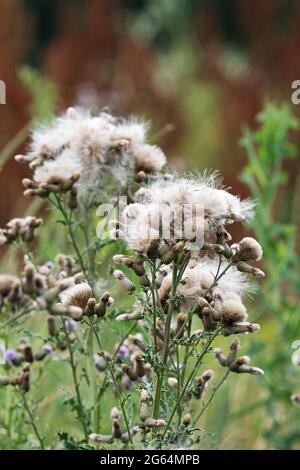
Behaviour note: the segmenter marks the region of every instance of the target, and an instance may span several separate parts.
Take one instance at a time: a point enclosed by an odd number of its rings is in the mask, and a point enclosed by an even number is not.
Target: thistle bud
[[[141,421],[143,422],[151,416],[150,399],[148,392],[144,389],[141,391],[140,406],[140,414],[139,416]]]
[[[143,314],[141,310],[137,310],[131,313],[127,313],[118,315],[116,318],[117,321],[137,320],[141,319],[143,318]]]
[[[300,404],[300,394],[293,394],[291,397],[291,399],[294,404],[299,406]]]
[[[260,325],[258,324],[253,324],[246,322],[235,322],[229,327],[223,330],[224,337],[225,336],[227,336],[231,334],[252,333],[258,332],[260,329]]]
[[[112,443],[114,439],[113,440],[113,436],[107,435],[102,435],[94,433],[93,433],[89,435],[89,440],[96,442],[107,443]]]
[[[178,384],[178,380],[177,379],[173,377],[169,377],[168,380],[168,385],[172,388],[177,388]]]
[[[145,426],[149,428],[159,428],[164,427],[166,426],[166,422],[164,420],[160,419],[147,418],[145,421]]]
[[[192,419],[190,414],[189,413],[185,415],[184,416],[182,422],[182,424],[186,427],[190,426],[192,422]]]
[[[30,374],[29,367],[25,366],[27,367],[24,367],[22,374],[20,378],[19,388],[21,393],[24,394],[30,391]]]
[[[261,278],[265,277],[265,273],[261,270],[257,268],[255,268],[242,261],[239,261],[236,265],[236,266],[239,271],[251,274],[256,277]]]
[[[121,271],[119,270],[115,270],[114,273],[113,272],[115,278],[118,279],[123,286],[129,294],[132,294],[135,290],[135,286],[131,280]]]
[[[30,345],[25,345],[25,347],[23,349],[23,353],[25,361],[29,363],[32,363],[34,359],[32,349]]]
[[[136,346],[143,352],[145,353],[147,350],[146,344],[139,338],[136,336],[129,335],[129,337],[128,338],[131,343]]]
[[[143,360],[143,356],[142,352],[138,351],[133,356],[134,364],[134,371],[138,377],[142,378],[145,374],[144,364]]]
[[[241,262],[257,261],[261,259],[263,254],[263,251],[261,246],[254,238],[250,237],[245,237],[237,244],[232,247],[234,249],[235,253],[232,258],[232,262],[236,262],[243,261]]]
[[[123,372],[128,376],[131,381],[136,381],[138,380],[138,376],[137,375],[127,364],[123,363],[121,366]]]

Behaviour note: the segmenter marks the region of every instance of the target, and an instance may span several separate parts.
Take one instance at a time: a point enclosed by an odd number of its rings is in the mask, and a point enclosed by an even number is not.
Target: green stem
[[[116,392],[118,396],[119,402],[123,416],[130,444],[133,446],[132,436],[131,435],[129,423],[125,409],[124,404],[124,400],[121,392],[116,380],[112,367],[111,363],[103,356],[105,360],[113,382]],[[103,350],[100,339],[93,322],[90,318],[89,320],[89,324],[93,331],[99,348],[101,353]]]
[[[175,414],[178,406],[182,400],[183,399],[188,387],[193,379],[201,363],[204,356],[207,352],[208,351],[210,346],[216,337],[219,333],[220,330],[216,330],[216,331],[212,337],[208,340],[206,344],[198,358],[189,377],[186,382],[181,392],[179,397],[176,402],[175,406],[167,423],[166,427],[164,431],[163,436],[164,437],[169,428]]]
[[[80,251],[76,241],[75,235],[73,229],[73,223],[71,219],[69,217],[66,210],[64,208],[59,197],[55,194],[54,194],[58,208],[62,214],[63,217],[68,228],[69,234],[75,251],[81,268],[84,274],[86,275],[86,270]]]
[[[37,427],[33,413],[31,411],[25,394],[21,393],[22,400],[24,405],[24,407],[29,417],[31,426],[38,441],[40,445],[41,450],[45,450],[43,440],[39,433],[39,431]]]
[[[173,268],[172,281],[171,296],[168,309],[165,331],[164,346],[163,351],[162,368],[160,373],[157,378],[154,402],[153,415],[154,419],[158,418],[160,404],[161,392],[163,382],[164,374],[165,369],[169,353],[169,343],[170,337],[171,323],[174,307],[174,297],[176,293],[177,285],[177,264],[175,263]]]
[[[72,373],[73,380],[77,401],[78,408],[77,413],[79,421],[82,425],[84,433],[85,439],[88,440],[88,431],[86,423],[85,414],[80,393],[79,388],[79,384],[77,376],[76,366],[75,362],[74,355],[66,327],[64,319],[62,317],[62,325],[66,340],[69,353],[70,364]]]
[[[227,371],[220,381],[213,389],[213,391],[210,397],[206,403],[204,404],[196,418],[193,423],[194,426],[206,410],[212,401],[217,392],[222,385],[226,380],[230,373],[230,372],[229,368]]]

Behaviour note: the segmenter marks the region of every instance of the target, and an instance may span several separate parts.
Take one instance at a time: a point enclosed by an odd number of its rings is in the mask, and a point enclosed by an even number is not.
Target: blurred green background
[[[166,152],[171,166],[181,170],[196,168],[220,169],[226,184],[243,197],[254,194],[261,207],[253,227],[266,252],[265,265],[268,275],[260,295],[252,300],[252,319],[262,322],[262,331],[257,338],[243,337],[243,353],[250,352],[255,364],[266,369],[268,377],[259,381],[252,377],[229,381],[209,413],[207,427],[213,434],[209,446],[220,448],[300,448],[300,413],[290,402],[290,395],[300,389],[300,372],[291,363],[292,341],[300,339],[299,276],[299,212],[298,203],[300,194],[299,157],[296,149],[293,160],[289,158],[288,137],[297,149],[300,143],[300,133],[284,108],[269,108],[262,120],[264,134],[244,135],[244,149],[239,143],[244,125],[257,130],[255,117],[267,101],[290,103],[294,117],[300,116],[300,107],[291,104],[291,83],[300,78],[300,3],[296,0],[14,0],[0,0],[0,79],[6,82],[6,105],[0,105],[0,167],[0,222],[2,226],[9,218],[23,214],[28,208],[28,201],[22,195],[21,179],[28,174],[26,168],[14,162],[12,156],[26,148],[28,132],[35,119],[44,119],[70,105],[108,107],[116,114],[139,114],[153,121],[151,136]],[[47,236],[43,244],[45,253],[52,255],[56,248]],[[7,266],[7,255],[2,255],[1,273]],[[44,415],[45,423],[53,410],[49,406]],[[261,149],[253,156],[252,145]],[[56,409],[59,425],[61,409]]]

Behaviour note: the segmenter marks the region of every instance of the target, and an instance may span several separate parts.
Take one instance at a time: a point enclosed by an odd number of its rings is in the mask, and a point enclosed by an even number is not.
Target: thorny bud
[[[263,254],[263,251],[261,246],[254,238],[250,237],[245,237],[237,244],[232,245],[231,248],[234,252],[232,259],[233,262],[237,262],[242,261],[242,262],[257,261],[261,259]]]
[[[136,346],[143,352],[146,352],[147,350],[146,344],[139,338],[136,336],[129,335],[128,338],[129,341]]]
[[[113,272],[115,278],[120,281],[120,282],[129,294],[132,294],[135,290],[135,286],[131,280],[121,271],[119,270],[115,270],[114,273]]]
[[[140,414],[139,416],[141,421],[143,422],[147,419],[150,418],[151,414],[150,399],[148,392],[144,388],[141,392],[140,403]]]
[[[159,428],[164,427],[166,426],[166,422],[164,420],[160,419],[147,418],[145,421],[145,426],[149,428]]]
[[[112,443],[114,439],[113,436],[109,435],[102,435],[95,433],[93,433],[89,435],[89,440],[96,442],[105,443]]]
[[[129,313],[121,314],[116,317],[116,320],[119,321],[136,320],[142,319],[143,318],[143,314],[141,310],[139,309],[138,309],[131,313]]]
[[[137,381],[138,379],[138,377],[136,373],[125,363],[124,362],[121,366],[123,372],[128,376],[131,381]]]
[[[172,388],[177,388],[178,384],[178,380],[177,379],[173,377],[169,377],[168,380],[168,385]]]
[[[259,331],[260,329],[260,325],[258,324],[253,324],[246,322],[235,322],[229,327],[224,329],[223,332],[224,336],[228,336],[232,334],[250,333],[254,333]]]
[[[300,394],[293,394],[291,397],[291,399],[294,404],[299,406],[300,404]]]
[[[236,265],[236,266],[239,271],[251,274],[256,277],[261,278],[265,277],[265,273],[261,270],[257,268],[253,267],[242,261],[239,261]]]
[[[192,421],[191,415],[189,413],[183,416],[182,424],[186,427],[189,427],[187,426],[191,425]]]
[[[144,364],[143,360],[143,356],[142,352],[138,351],[133,355],[134,367],[134,371],[137,375],[138,377],[142,378],[145,374]]]

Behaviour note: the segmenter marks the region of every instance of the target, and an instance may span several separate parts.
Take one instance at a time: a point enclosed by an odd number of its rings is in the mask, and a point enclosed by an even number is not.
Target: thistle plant
[[[11,446],[13,434],[20,446],[24,446],[24,429],[11,430],[11,416],[21,403],[34,437],[30,442],[34,448],[74,448],[78,449],[115,448],[197,448],[205,432],[199,427],[203,416],[229,375],[263,375],[263,370],[252,365],[249,357],[240,355],[240,336],[259,332],[260,326],[248,317],[245,299],[251,290],[251,280],[265,277],[258,264],[263,254],[260,244],[252,236],[233,243],[230,231],[231,225],[249,222],[253,215],[253,202],[242,200],[223,187],[218,173],[179,175],[165,170],[166,159],[162,150],[147,142],[147,126],[141,120],[117,118],[106,112],[94,115],[85,110],[72,108],[51,123],[35,129],[32,134],[32,141],[27,153],[16,157],[17,161],[28,163],[33,172],[32,178],[23,179],[26,197],[43,199],[59,218],[64,230],[70,253],[57,253],[54,259],[44,259],[38,242],[32,243],[42,224],[41,219],[30,217],[11,220],[0,232],[2,245],[13,244],[23,252],[23,268],[18,275],[1,274],[0,279],[2,334],[6,344],[0,392],[11,390],[13,394],[2,425]],[[69,368],[72,391],[69,382],[64,395],[57,398],[76,418],[76,433],[53,428],[50,421],[48,435],[40,425],[43,397],[37,401],[32,395],[42,379],[46,379],[50,370]],[[101,216],[101,223],[108,221],[109,238],[100,236],[96,228],[96,206],[109,203],[118,210],[118,218]],[[224,353],[219,346],[221,337],[229,338]],[[218,370],[224,371],[221,381],[215,383],[214,374]],[[126,206],[118,207],[118,196],[126,196]],[[209,358],[213,358],[213,368],[206,366]]]

